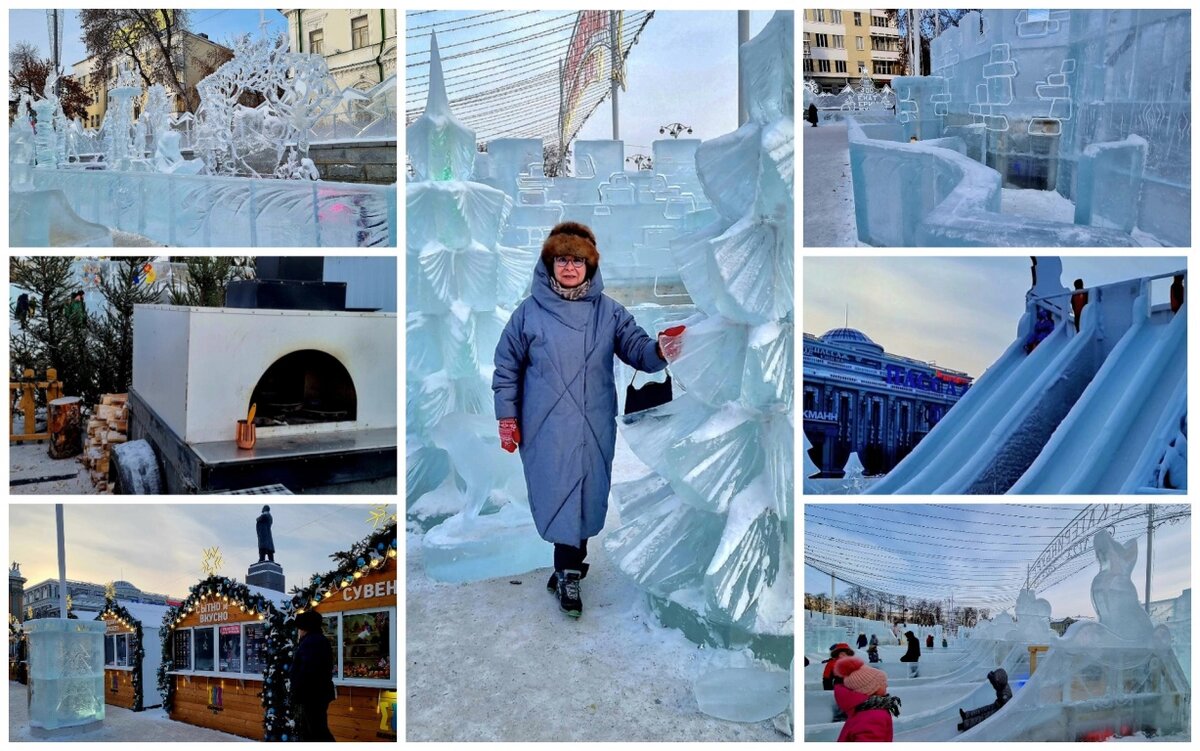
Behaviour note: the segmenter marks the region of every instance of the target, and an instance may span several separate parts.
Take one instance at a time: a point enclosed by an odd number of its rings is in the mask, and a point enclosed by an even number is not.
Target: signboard
[[[349,601],[368,598],[396,596],[396,582],[394,578],[375,583],[357,584],[352,585],[342,590],[342,600]]]
[[[229,621],[229,603],[224,601],[207,601],[200,604],[198,609],[199,615],[199,623],[203,624],[210,623]]]
[[[232,625],[219,627],[218,647],[219,651],[219,671],[224,672],[231,672],[236,673],[241,672],[241,625]]]
[[[926,371],[905,368],[901,366],[888,364],[886,368],[885,380],[888,385],[899,386],[932,393],[946,394],[952,396],[961,396],[968,388],[967,380],[936,371],[936,376]]]
[[[191,633],[187,631],[181,631],[173,633],[174,641],[174,661],[176,669],[190,669],[191,665]]]
[[[264,672],[266,665],[266,651],[267,643],[266,626],[262,624],[247,624],[244,631],[245,645],[244,649],[245,657],[245,667],[244,672],[251,674],[260,674]]]
[[[803,420],[830,422],[837,422],[837,412],[831,412],[812,410],[803,410]]]

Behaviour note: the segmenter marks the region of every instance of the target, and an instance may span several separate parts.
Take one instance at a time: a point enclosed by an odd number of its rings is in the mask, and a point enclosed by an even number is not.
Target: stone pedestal
[[[252,564],[248,569],[246,579],[247,584],[279,592],[285,592],[285,579],[282,566],[277,563],[269,561],[262,561]]]

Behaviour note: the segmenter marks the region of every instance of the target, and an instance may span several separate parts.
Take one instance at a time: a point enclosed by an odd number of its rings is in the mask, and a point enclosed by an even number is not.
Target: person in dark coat
[[[544,242],[539,263],[535,264],[531,295],[518,306],[505,326],[495,351],[492,387],[502,449],[511,452],[520,449],[530,508],[540,537],[554,545],[554,572],[546,587],[557,594],[561,610],[575,618],[582,613],[579,581],[587,575],[587,542],[602,530],[606,516],[616,435],[617,398],[614,380],[613,356],[643,372],[659,372],[681,353],[684,334],[649,336],[622,305],[604,294],[595,236],[587,226],[574,222],[563,222],[553,228]]]
[[[971,710],[958,709],[962,721],[957,725],[957,729],[961,732],[969,729],[982,722],[1003,707],[1013,696],[1011,688],[1008,683],[1007,672],[1003,668],[988,672],[987,677],[996,693],[996,699],[993,703]]]
[[[1088,292],[1084,291],[1084,284],[1082,278],[1077,278],[1074,282],[1074,289],[1076,290],[1071,296],[1070,301],[1074,316],[1075,327],[1077,334],[1080,330],[1080,324],[1081,314],[1089,299]]]
[[[876,636],[873,633],[869,641],[869,645],[867,651],[869,663],[877,663],[881,662],[878,651],[879,642]]]
[[[928,634],[926,638],[926,648],[932,649],[934,646],[934,638],[933,634]]]
[[[296,616],[295,621],[299,639],[293,659],[290,674],[291,702],[296,711],[298,741],[326,741],[331,742],[335,740],[328,727],[327,720],[327,708],[336,696],[332,679],[333,665],[332,647],[322,631],[322,618],[316,611],[308,610]]]
[[[909,668],[909,673],[910,677],[919,677],[919,669],[918,664],[920,656],[920,647],[919,640],[911,630],[904,633],[907,643],[907,650],[904,655],[900,658],[900,662],[905,662],[910,663]]]
[[[1170,288],[1170,307],[1173,314],[1178,312],[1184,303],[1185,299],[1184,274],[1176,274],[1173,278],[1173,282]]]
[[[810,122],[812,127],[817,127],[818,119],[818,113],[815,104],[810,103],[810,104],[806,111],[805,119]]]
[[[861,649],[867,646],[868,641],[865,633],[860,633],[857,640],[856,644],[857,648]]]

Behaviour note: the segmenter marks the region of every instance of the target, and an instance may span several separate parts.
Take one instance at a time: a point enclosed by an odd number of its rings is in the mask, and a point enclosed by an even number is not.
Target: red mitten
[[[662,332],[658,336],[658,345],[664,359],[671,363],[681,355],[683,343],[682,336],[686,328],[684,325],[678,325],[669,328]]]
[[[520,432],[515,418],[505,418],[499,420],[499,433],[502,449],[510,453],[515,452],[520,443]]]

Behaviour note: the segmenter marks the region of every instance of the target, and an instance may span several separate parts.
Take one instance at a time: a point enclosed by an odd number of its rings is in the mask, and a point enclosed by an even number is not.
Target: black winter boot
[[[558,593],[560,609],[569,616],[577,618],[581,616],[582,610],[582,603],[580,595],[580,587],[581,571],[569,569],[561,572],[558,578]]]
[[[552,571],[552,572],[547,583],[547,591],[553,594],[557,594],[558,590],[558,581],[559,571]],[[580,579],[586,578],[590,565],[587,563],[583,563],[579,565]]]

